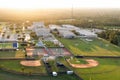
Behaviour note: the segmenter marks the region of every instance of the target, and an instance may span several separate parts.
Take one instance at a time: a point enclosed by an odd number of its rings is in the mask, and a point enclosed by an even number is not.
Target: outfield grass
[[[45,66],[44,66],[42,62],[41,61],[42,66],[36,67],[27,67],[20,64],[20,60],[4,60],[0,62],[0,65],[4,68],[8,70],[12,70],[18,72],[31,73],[37,73],[46,74]]]
[[[100,39],[95,39],[92,41],[90,41],[90,42],[80,38],[71,39],[59,38],[58,38],[65,46],[67,48],[75,55],[79,55],[92,56],[120,56],[120,47],[118,47],[104,40]]]
[[[95,58],[95,61],[96,59],[99,63],[100,64],[96,67],[83,69],[81,68],[82,69],[78,68],[74,68],[69,65],[64,59],[61,59],[61,63],[62,61],[66,66],[72,70],[81,77],[85,80],[120,80],[120,75],[119,77],[120,71],[120,67],[119,69],[120,65],[120,60],[118,59],[111,59],[113,58],[109,59],[103,59]]]

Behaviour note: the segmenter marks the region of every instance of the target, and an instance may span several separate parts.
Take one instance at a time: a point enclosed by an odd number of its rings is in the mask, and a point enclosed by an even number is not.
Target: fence
[[[21,71],[21,72],[16,71],[14,70],[10,70],[6,68],[5,68],[2,66],[0,66],[0,69],[4,71],[16,74],[25,75],[38,75],[42,76],[40,75],[44,76],[48,75],[44,73],[34,73],[30,72],[26,73]]]
[[[73,57],[80,58],[120,58],[120,56],[75,56]]]
[[[64,70],[63,71],[59,71],[57,72],[59,75],[66,74],[68,73],[66,72],[72,70],[67,67],[63,65],[64,66],[56,66],[59,68],[63,68]],[[43,61],[43,62],[45,65],[47,71],[49,75],[52,75],[52,70],[50,65],[49,64],[49,63]],[[71,74],[75,76],[78,78],[80,79],[78,80],[84,80],[82,78],[75,73]]]

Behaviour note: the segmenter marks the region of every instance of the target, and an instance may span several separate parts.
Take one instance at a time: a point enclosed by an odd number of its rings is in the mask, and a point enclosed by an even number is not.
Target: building
[[[31,26],[33,31],[36,31],[37,30],[45,27],[44,22],[33,22],[33,25]]]
[[[60,36],[64,38],[75,38],[76,35],[72,32],[68,30],[60,29],[58,29],[59,35]]]
[[[62,28],[58,25],[54,25],[52,24],[48,26],[50,30],[58,29]]]
[[[63,24],[65,25],[61,25],[63,26],[61,27],[71,31],[76,30],[80,29],[79,28],[75,26],[67,24]]]
[[[63,37],[64,38],[74,38],[76,35],[72,32],[71,31],[76,29],[77,28],[71,25],[64,25],[60,26],[56,25],[49,25],[50,30],[52,30],[57,29],[57,30],[59,34],[59,36]]]
[[[94,33],[86,29],[82,29],[75,31],[81,36],[79,37],[88,38],[97,38],[97,34]]]
[[[31,40],[30,39],[30,35],[29,34],[25,34],[25,41]]]
[[[33,26],[42,27],[44,27],[44,22],[33,22]]]
[[[50,29],[46,28],[40,28],[35,31],[37,36],[39,37],[42,36],[42,37],[45,36],[53,35],[50,33]]]

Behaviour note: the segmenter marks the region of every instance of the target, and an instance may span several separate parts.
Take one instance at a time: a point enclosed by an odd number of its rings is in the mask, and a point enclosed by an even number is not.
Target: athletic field
[[[79,55],[92,56],[120,56],[120,47],[118,47],[112,44],[105,40],[99,39],[95,39],[92,41],[88,41],[84,39],[78,38],[72,39],[58,38],[65,46],[67,48],[75,55]]]
[[[13,43],[0,43],[0,49],[9,49],[13,48]]]

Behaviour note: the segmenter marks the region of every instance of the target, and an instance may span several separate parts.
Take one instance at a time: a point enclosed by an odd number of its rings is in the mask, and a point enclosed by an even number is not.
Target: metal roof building
[[[76,31],[77,32],[78,32],[81,37],[90,38],[97,38],[97,34],[94,33],[89,31],[90,30],[81,29]]]

